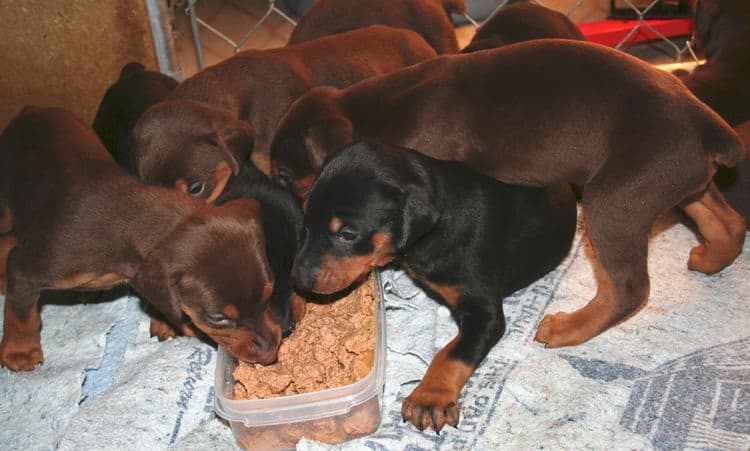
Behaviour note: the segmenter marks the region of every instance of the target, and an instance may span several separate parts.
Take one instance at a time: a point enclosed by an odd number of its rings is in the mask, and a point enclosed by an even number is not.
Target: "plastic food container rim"
[[[220,346],[217,356],[215,383],[214,408],[218,415],[231,422],[242,422],[248,427],[267,426],[314,420],[348,413],[352,408],[381,394],[384,386],[385,372],[386,341],[385,312],[380,272],[375,270],[377,298],[377,330],[375,363],[369,373],[361,379],[348,385],[307,393],[274,398],[254,400],[234,400],[223,395],[228,379],[229,363],[233,358]]]

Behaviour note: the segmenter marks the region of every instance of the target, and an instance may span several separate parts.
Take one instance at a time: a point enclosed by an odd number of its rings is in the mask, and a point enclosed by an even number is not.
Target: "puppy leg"
[[[535,339],[552,347],[575,345],[586,341],[634,314],[647,300],[649,289],[647,265],[648,236],[657,216],[708,184],[711,176],[704,151],[686,151],[684,147],[669,147],[670,143],[649,142],[662,155],[661,164],[639,165],[637,160],[612,160],[584,188],[582,204],[587,223],[587,232],[600,266],[596,274],[598,290],[596,296],[584,307],[572,313],[560,313],[545,316],[539,326]],[[673,170],[674,164],[679,164],[680,171]]]
[[[692,248],[688,262],[688,268],[708,274],[713,274],[720,271],[733,262],[741,251],[744,243],[746,227],[745,219],[729,205],[712,180],[706,190],[698,197],[687,200],[681,204],[682,209],[694,220],[704,240],[703,244]]]
[[[582,204],[587,223],[587,236],[593,247],[598,265],[595,272],[598,290],[594,298],[584,307],[571,313],[561,312],[544,316],[534,340],[545,343],[549,347],[577,345],[590,339],[634,313],[645,303],[649,290],[649,280],[647,270],[648,235],[658,214],[676,204],[683,195],[674,192],[672,196],[642,196],[638,184],[625,184],[604,173],[600,178],[589,183],[584,190]],[[643,180],[644,186],[649,186],[649,180]],[[648,174],[640,176],[645,179]]]
[[[404,421],[409,421],[421,430],[431,426],[438,433],[446,423],[456,427],[461,416],[457,398],[466,382],[489,351],[501,338],[505,330],[504,317],[501,310],[498,316],[486,311],[464,312],[459,329],[459,334],[434,357],[423,379],[411,394],[404,400],[401,413]]]
[[[33,370],[35,365],[43,362],[43,356],[40,339],[41,320],[37,305],[40,293],[40,285],[24,273],[23,261],[17,246],[8,257],[7,290],[5,301],[3,335],[0,345],[0,365],[5,366],[13,371]]]
[[[16,237],[12,233],[4,236],[0,236],[0,294],[5,294],[5,284],[7,268],[7,262],[10,251],[18,244]]]
[[[150,336],[157,337],[160,342],[174,337],[182,335],[191,337],[195,337],[199,335],[195,328],[190,324],[182,324],[178,327],[174,326],[164,318],[164,316],[155,309],[149,307],[148,312],[151,318],[150,325]]]

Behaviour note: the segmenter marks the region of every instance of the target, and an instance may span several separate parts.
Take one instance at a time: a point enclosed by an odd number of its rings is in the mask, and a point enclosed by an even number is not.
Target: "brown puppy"
[[[325,85],[344,87],[366,78],[395,70],[435,56],[435,52],[422,38],[412,31],[383,26],[374,26],[279,49],[245,51],[202,71],[180,84],[167,100],[150,108],[138,121],[133,134],[133,157],[138,176],[147,183],[180,188],[189,193],[212,201],[218,198],[229,176],[238,173],[252,151],[254,164],[265,173],[269,172],[268,154],[275,126],[292,101],[314,86]],[[231,143],[229,153],[221,152],[223,142]],[[255,142],[253,147],[249,126],[255,127]]]
[[[467,7],[464,0],[379,0],[375,2],[368,0],[317,0],[313,6],[301,17],[291,34],[288,45],[312,40],[346,31],[378,24],[413,30],[423,37],[439,54],[457,53],[459,47],[450,14],[464,14]]]
[[[543,6],[527,2],[520,2],[503,7],[479,27],[471,42],[460,52],[467,53],[476,51],[501,47],[515,43],[538,39],[550,38],[571,39],[585,41],[585,37],[574,23],[564,14]]]
[[[36,305],[42,290],[99,289],[127,282],[159,310],[177,330],[188,331],[190,322],[241,360],[269,363],[275,360],[283,326],[267,302],[273,288],[273,278],[266,259],[258,203],[249,199],[214,207],[171,189],[145,186],[134,179],[114,162],[92,130],[70,113],[60,109],[27,108],[0,134],[0,212],[5,212],[0,261],[8,261],[3,336],[0,346],[0,364],[14,370],[31,370],[43,360],[40,338],[41,319]],[[157,326],[159,335],[170,334]]]
[[[284,171],[299,184],[316,171],[327,154],[355,140],[370,139],[414,149],[433,157],[464,162],[474,169],[508,183],[542,187],[562,180],[583,185],[582,206],[587,218],[588,234],[602,267],[597,274],[598,292],[589,304],[576,312],[548,315],[540,324],[536,339],[552,347],[581,344],[635,312],[648,299],[649,281],[646,263],[649,232],[658,214],[682,202],[683,209],[697,222],[707,242],[691,251],[688,267],[713,274],[732,262],[741,250],[746,228],[742,217],[729,207],[713,185],[706,191],[716,164],[734,165],[745,153],[735,133],[719,116],[690,94],[677,78],[635,58],[605,47],[585,42],[549,39],[520,43],[498,49],[462,55],[445,56],[384,76],[364,81],[344,90],[317,88],[296,101],[281,122],[272,149],[274,172]],[[297,186],[296,192],[306,192],[306,186]]]
[[[693,2],[694,20],[693,42],[697,51],[704,54],[707,62],[699,66],[690,74],[682,77],[682,81],[694,94],[721,115],[731,126],[735,127],[746,145],[750,146],[750,3],[746,0],[699,0]],[[739,211],[750,225],[750,159],[746,159],[735,168],[720,170],[715,179],[725,194],[731,205]]]

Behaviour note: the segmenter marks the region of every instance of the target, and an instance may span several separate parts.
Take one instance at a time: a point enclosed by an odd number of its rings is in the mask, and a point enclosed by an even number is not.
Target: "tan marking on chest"
[[[462,295],[460,288],[458,286],[437,284],[417,275],[410,269],[406,267],[406,271],[411,278],[423,284],[440,296],[445,302],[447,304],[452,307],[456,307]]]

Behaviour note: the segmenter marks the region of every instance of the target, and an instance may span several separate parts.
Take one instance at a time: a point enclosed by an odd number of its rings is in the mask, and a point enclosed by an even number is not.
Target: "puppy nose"
[[[259,336],[253,338],[253,353],[255,356],[254,361],[259,364],[266,365],[273,363],[277,360],[277,346],[273,339]]]
[[[285,338],[289,336],[294,331],[295,327],[294,321],[290,321],[288,325],[285,326],[282,330],[282,338]]]
[[[300,290],[309,292],[313,291],[315,281],[321,271],[317,268],[312,268],[308,265],[303,264],[299,264],[295,261],[292,272],[292,282],[295,287]]]

